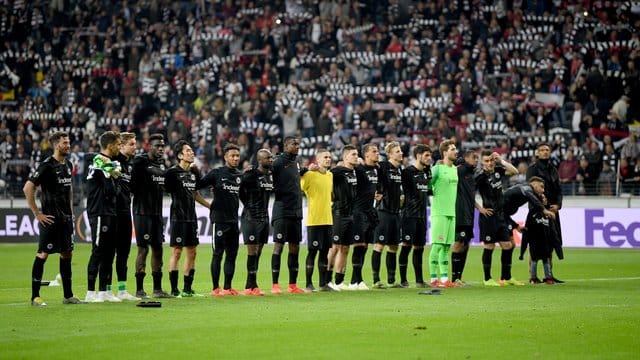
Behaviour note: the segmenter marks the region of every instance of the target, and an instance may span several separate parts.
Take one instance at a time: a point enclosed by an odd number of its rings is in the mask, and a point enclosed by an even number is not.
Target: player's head
[[[362,150],[364,161],[364,163],[370,166],[374,166],[378,163],[379,159],[379,150],[377,145],[372,143],[367,143],[369,144],[365,144],[362,148]]]
[[[392,161],[397,163],[401,163],[403,159],[403,155],[399,142],[395,141],[390,141],[392,142],[387,143],[385,147],[385,152],[389,161]]]
[[[65,132],[59,131],[54,133],[49,136],[49,141],[55,152],[56,152],[61,156],[66,157],[70,152],[71,147],[70,146],[70,142],[69,135]]]
[[[478,153],[472,150],[468,150],[464,153],[463,157],[465,162],[466,163],[474,168],[477,164],[478,160]]]
[[[268,169],[271,168],[273,161],[273,156],[271,152],[267,149],[260,149],[257,153],[256,157],[257,159],[258,166],[264,169]]]
[[[99,142],[101,150],[106,156],[112,157],[118,154],[120,150],[121,141],[120,134],[116,132],[112,131],[105,131],[99,138]]]
[[[157,134],[153,134],[149,137],[149,141],[150,147],[148,153],[149,157],[153,160],[157,160],[163,155],[165,148],[164,136],[159,133],[155,133]]]
[[[547,143],[541,143],[537,145],[536,150],[536,156],[541,160],[547,160],[550,158],[551,150],[551,146]]]
[[[331,154],[328,149],[323,148],[321,148],[316,151],[315,158],[317,165],[325,170],[330,168],[331,166],[332,159]]]
[[[239,166],[240,158],[240,149],[237,145],[230,143],[225,145],[223,150],[224,158],[226,166],[232,168],[236,168]]]
[[[439,148],[442,160],[446,160],[451,164],[456,160],[458,151],[457,150],[455,143],[453,140],[445,140],[440,144]]]
[[[284,150],[286,152],[295,155],[297,155],[299,151],[300,146],[300,142],[298,138],[294,136],[288,136],[283,140]]]
[[[355,167],[358,163],[358,153],[357,148],[353,145],[348,144],[343,147],[342,152],[342,160],[346,167],[352,168]]]
[[[491,172],[495,170],[496,160],[494,156],[492,151],[488,150],[483,150],[481,154],[481,158],[482,166],[483,170],[486,171]]]
[[[539,195],[544,194],[545,188],[544,180],[542,178],[535,176],[534,176],[529,179],[529,183],[535,193]]]
[[[184,162],[191,164],[195,161],[195,155],[194,151],[191,146],[187,141],[183,140],[179,140],[174,146],[173,150],[176,157],[179,163]]]
[[[413,155],[416,161],[416,163],[420,163],[423,166],[429,166],[431,163],[431,157],[432,153],[431,149],[428,145],[422,144],[418,144],[414,147],[413,151]]]
[[[121,141],[120,152],[127,157],[132,157],[135,153],[137,145],[136,141],[135,134],[131,132],[120,132]]]

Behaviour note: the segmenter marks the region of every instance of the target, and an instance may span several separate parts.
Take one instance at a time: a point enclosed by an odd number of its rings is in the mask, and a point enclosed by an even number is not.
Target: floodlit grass
[[[253,358],[365,359],[462,359],[560,358],[635,359],[640,352],[638,333],[640,320],[640,250],[567,250],[567,259],[557,263],[556,275],[569,282],[561,285],[485,288],[481,284],[480,249],[471,249],[464,277],[475,286],[444,290],[441,296],[418,295],[418,288],[275,296],[211,298],[209,264],[211,251],[207,244],[200,247],[194,288],[207,297],[162,300],[162,308],[137,308],[134,303],[62,305],[62,287],[43,287],[41,294],[50,306],[35,309],[29,305],[31,268],[36,244],[0,244],[2,284],[0,288],[0,359],[78,359]],[[86,289],[86,266],[90,246],[77,245],[73,263],[75,295],[83,299]],[[269,289],[271,247],[267,247],[261,259],[259,281],[264,291]],[[244,286],[246,252],[242,248],[233,287],[240,289]],[[53,279],[58,272],[58,258],[55,254],[45,264],[45,279]],[[524,281],[527,277],[526,262],[514,260],[514,275]],[[494,276],[499,277],[499,249],[494,255]],[[368,250],[364,278],[371,283],[369,254]],[[288,274],[284,259],[281,277],[286,282]],[[136,289],[131,269],[128,290]],[[304,265],[298,283],[304,285]],[[165,271],[164,288],[168,290],[168,277]],[[147,292],[151,286],[150,275],[146,280]],[[134,248],[129,268],[133,269]],[[411,264],[409,280],[413,280]]]

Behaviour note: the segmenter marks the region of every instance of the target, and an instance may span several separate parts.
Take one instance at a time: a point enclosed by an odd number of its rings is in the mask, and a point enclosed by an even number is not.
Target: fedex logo
[[[640,247],[640,222],[630,220],[639,218],[631,217],[605,216],[605,209],[585,209],[585,246],[594,246],[597,238],[601,236],[602,240],[609,246],[614,247],[623,247],[627,242],[630,247]],[[615,220],[624,219],[630,219],[623,223]]]

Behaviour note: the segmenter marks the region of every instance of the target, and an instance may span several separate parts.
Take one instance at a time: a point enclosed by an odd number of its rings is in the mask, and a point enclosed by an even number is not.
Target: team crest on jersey
[[[461,237],[465,237],[466,235],[466,234],[463,230],[460,234]]]
[[[339,236],[338,235],[334,235],[333,238],[334,241],[338,241],[339,240]]]
[[[276,236],[277,239],[282,239],[283,237],[284,236],[280,233],[279,232]]]
[[[254,241],[255,240],[255,236],[254,235],[250,235],[249,238],[250,241]]]
[[[239,184],[241,183],[241,181],[240,177],[237,177],[236,179],[236,183]]]
[[[486,236],[486,240],[489,241],[491,241],[491,236]]]
[[[148,234],[144,234],[143,238],[146,240],[149,240],[150,239],[150,235]]]
[[[379,240],[382,240],[380,241],[384,240],[384,235],[380,235],[379,238]]]
[[[108,230],[108,226],[102,226],[101,231],[103,232],[107,232]]]
[[[354,241],[355,239],[356,241],[360,239],[360,236],[359,235],[355,235],[354,237]]]
[[[133,169],[132,165],[128,165],[127,168],[129,173],[133,172],[132,171],[132,167]]]
[[[312,243],[313,246],[315,247],[319,246],[319,242],[316,240],[315,239]]]
[[[405,235],[405,240],[410,240],[411,239],[410,235]]]
[[[222,236],[223,232],[220,230],[219,229],[216,233],[217,236]]]
[[[514,230],[513,229],[512,225],[508,225],[508,230],[510,231]]]
[[[196,178],[194,174],[191,174],[190,179],[193,181],[195,181]]]
[[[163,164],[161,164],[160,167],[161,170],[165,171],[166,169],[165,165]]]
[[[182,242],[182,238],[181,237],[177,237],[176,240],[177,243],[181,243]]]
[[[495,173],[494,175],[496,179],[500,179],[501,175],[499,173]]]
[[[52,248],[53,250],[53,245],[54,244],[51,243],[47,244],[47,249],[51,250]]]

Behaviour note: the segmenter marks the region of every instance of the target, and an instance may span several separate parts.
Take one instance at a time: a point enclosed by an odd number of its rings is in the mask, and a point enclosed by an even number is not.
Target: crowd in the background
[[[640,39],[640,9],[632,1],[484,1],[316,0],[236,1],[132,1],[64,0],[44,1],[4,0],[0,6],[0,178],[5,180],[3,193],[18,197],[31,168],[49,151],[48,135],[53,128],[71,133],[75,183],[80,185],[85,175],[84,154],[97,151],[97,136],[107,130],[137,132],[141,151],[147,149],[149,134],[164,132],[170,146],[182,138],[194,144],[198,166],[205,172],[221,163],[223,145],[232,141],[241,148],[241,161],[250,163],[258,148],[269,148],[277,154],[282,137],[296,134],[303,138],[302,154],[311,159],[316,147],[339,149],[346,143],[401,141],[405,155],[415,143],[427,143],[432,148],[444,138],[454,138],[460,149],[491,149],[503,154],[523,170],[532,159],[537,142],[551,142],[566,194],[640,194],[640,145],[629,129],[640,117]],[[167,163],[174,157],[167,146]]]

